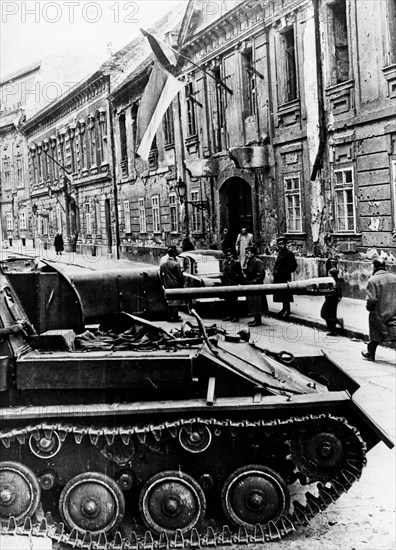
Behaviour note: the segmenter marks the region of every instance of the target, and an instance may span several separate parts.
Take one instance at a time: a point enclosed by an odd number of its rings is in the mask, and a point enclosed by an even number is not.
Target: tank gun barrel
[[[296,281],[284,283],[270,284],[245,285],[227,286],[201,287],[197,287],[170,289],[165,289],[165,296],[167,300],[197,298],[258,295],[270,295],[276,292],[291,292],[296,295],[318,295],[322,296],[331,295],[334,291],[334,279],[330,277],[322,277],[308,279],[304,281]]]

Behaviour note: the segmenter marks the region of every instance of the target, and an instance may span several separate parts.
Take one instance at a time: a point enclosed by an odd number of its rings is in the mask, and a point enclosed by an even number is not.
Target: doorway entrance
[[[252,196],[251,187],[244,179],[237,177],[232,177],[225,181],[221,187],[219,192],[220,208],[220,222],[222,227],[228,227],[230,236],[234,242],[242,227],[246,227],[249,232],[253,233],[253,219]]]

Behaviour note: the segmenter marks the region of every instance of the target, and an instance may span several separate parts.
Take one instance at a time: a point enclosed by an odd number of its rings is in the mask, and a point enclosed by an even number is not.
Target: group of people
[[[373,273],[368,282],[366,307],[369,312],[370,341],[367,346],[367,351],[362,352],[363,357],[370,361],[375,361],[376,349],[381,342],[396,342],[396,275],[386,269],[385,258],[376,258],[373,262]],[[254,244],[253,235],[243,227],[233,247],[227,230],[223,230],[221,242],[225,257],[221,267],[221,278],[223,285],[230,286],[263,284],[265,277],[265,267]],[[329,330],[328,335],[333,336],[337,335],[337,327],[344,328],[343,318],[337,317],[337,309],[342,297],[343,280],[339,276],[338,268],[329,266],[326,273],[334,279],[334,294],[326,296],[321,311],[321,316],[325,321]],[[295,255],[287,246],[287,239],[283,235],[277,239],[278,252],[273,269],[273,283],[288,283],[297,267]],[[177,251],[175,247],[169,247],[166,255],[160,260],[160,276],[164,288],[184,287],[184,275],[177,259]],[[263,316],[268,310],[266,295],[247,295],[248,313],[254,318],[247,324],[251,327],[261,326]],[[282,303],[282,309],[277,313],[278,317],[288,320],[291,312],[290,305],[293,300],[293,293],[283,290],[273,294],[273,301]],[[238,301],[237,295],[229,295],[225,300],[226,316],[223,320],[239,322]],[[178,313],[180,306],[183,302],[174,300],[168,304],[170,321],[181,321]]]
[[[243,227],[237,238],[234,250],[230,245],[231,243],[227,229],[223,229],[221,242],[222,248],[226,255],[226,259],[222,266],[222,281],[225,286],[243,284],[250,285],[263,284],[265,277],[265,268],[263,262],[257,255],[258,251],[254,243],[253,234],[249,233],[246,227]],[[294,253],[287,248],[287,240],[284,236],[277,238],[278,252],[273,271],[274,283],[285,283],[291,280],[291,276],[298,266]],[[253,316],[253,320],[248,323],[251,327],[260,326],[262,322],[262,314],[268,312],[268,303],[265,295],[251,295],[247,296],[248,313]],[[274,294],[273,298],[274,302],[282,302],[282,309],[277,315],[282,318],[288,319],[290,315],[290,304],[293,300],[293,295],[289,292],[282,291]],[[227,315],[224,320],[238,321],[237,297],[230,296],[226,300]]]

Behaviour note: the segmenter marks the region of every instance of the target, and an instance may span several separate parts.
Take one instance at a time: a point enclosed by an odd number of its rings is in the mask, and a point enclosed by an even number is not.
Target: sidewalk
[[[338,306],[337,317],[344,319],[344,335],[350,338],[362,339],[369,340],[368,313],[365,301],[361,300],[343,297]],[[291,304],[291,311],[290,322],[294,322],[328,331],[325,321],[320,318],[320,311],[325,298],[312,296],[294,296],[294,303]],[[267,296],[268,304],[271,315],[281,310],[281,303],[273,303],[272,296]]]
[[[82,267],[94,270],[101,269],[107,270],[146,267],[152,267],[152,265],[125,259],[118,260],[102,256],[94,257],[76,253],[65,253],[57,257],[55,250],[41,251],[41,259],[56,263]],[[343,297],[338,307],[338,317],[344,319],[344,335],[353,338],[368,340],[368,313],[364,300]],[[327,331],[326,323],[320,316],[320,311],[324,301],[324,297],[306,296],[294,296],[294,301],[291,305],[291,312],[290,323],[298,323]],[[268,303],[271,316],[275,316],[281,308],[281,304],[273,302],[272,296],[267,296]],[[32,257],[37,257],[37,250],[29,249],[23,254]]]

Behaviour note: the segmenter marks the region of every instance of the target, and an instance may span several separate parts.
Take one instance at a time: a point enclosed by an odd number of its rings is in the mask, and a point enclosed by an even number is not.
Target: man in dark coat
[[[240,284],[243,282],[243,277],[240,262],[234,258],[233,250],[230,248],[225,251],[226,255],[226,260],[222,262],[221,270],[222,274],[221,279],[223,285],[232,286]],[[227,316],[222,320],[227,321],[235,322],[239,321],[238,306],[238,296],[228,296],[225,300],[225,305]]]
[[[329,276],[333,277],[335,283],[334,286],[334,293],[325,297],[325,301],[321,309],[320,316],[324,319],[329,330],[328,336],[337,336],[336,326],[339,325],[343,330],[344,324],[343,319],[337,317],[337,311],[338,305],[342,298],[342,288],[343,280],[339,276],[339,271],[335,268],[330,268],[328,274]]]
[[[180,265],[176,259],[176,251],[174,247],[169,247],[167,251],[168,257],[160,264],[160,279],[162,284],[165,289],[174,288],[179,288],[184,286],[184,277]],[[183,300],[169,300],[168,303],[169,318],[171,322],[182,321],[178,314],[179,307],[183,304]]]
[[[193,250],[194,250],[194,246],[190,239],[188,234],[184,234],[184,236],[181,245],[182,252],[187,252]]]
[[[386,270],[385,259],[380,257],[373,261],[373,274],[369,279],[366,291],[367,295],[366,307],[369,312],[369,323],[370,341],[367,345],[367,352],[362,352],[363,357],[370,361],[375,361],[375,355],[378,345],[383,342],[396,342],[396,275]]]
[[[221,250],[226,254],[228,250],[228,249],[232,248],[232,242],[231,238],[229,234],[228,228],[223,228],[220,238],[220,240]]]
[[[245,250],[246,258],[245,268],[243,270],[246,285],[250,285],[263,284],[265,276],[265,270],[263,262],[256,256],[257,252],[256,248],[252,246],[248,246]],[[261,314],[268,311],[267,299],[265,295],[252,295],[247,297],[247,301],[249,314],[254,316],[254,320],[247,324],[252,327],[259,326],[262,324]]]
[[[55,250],[57,255],[61,255],[63,250],[64,250],[64,243],[62,235],[60,232],[58,232],[55,237],[54,242]]]
[[[273,277],[273,283],[286,283],[291,280],[291,274],[297,269],[297,264],[294,253],[287,248],[287,239],[284,237],[280,237],[277,241],[279,252],[274,266]],[[288,320],[290,313],[290,303],[293,302],[293,296],[291,292],[285,292],[283,291],[274,293],[273,298],[273,302],[282,302],[282,310],[278,313],[278,317],[283,317]]]

